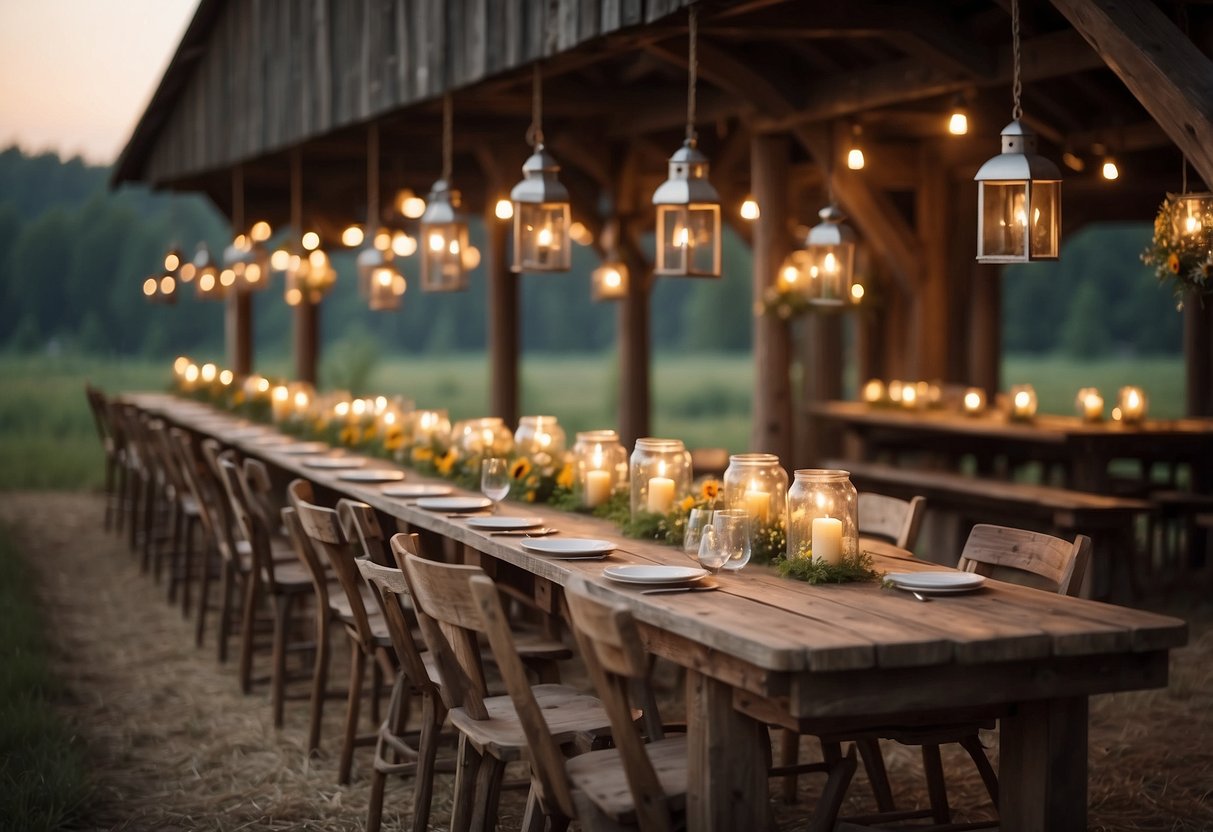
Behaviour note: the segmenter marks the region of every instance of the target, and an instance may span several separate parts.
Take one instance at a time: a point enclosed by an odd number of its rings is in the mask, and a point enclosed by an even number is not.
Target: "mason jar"
[[[554,416],[535,415],[521,417],[518,427],[513,437],[515,454],[546,464],[562,455],[566,448],[566,435]]]
[[[577,433],[572,452],[576,475],[574,488],[585,506],[592,508],[606,501],[614,492],[628,487],[628,457],[615,430],[595,430]]]
[[[691,457],[681,440],[653,438],[639,438],[636,442],[630,461],[630,507],[632,517],[643,511],[660,514],[669,513],[678,501],[690,493],[692,477]]]
[[[787,558],[811,557],[836,565],[845,557],[854,557],[858,552],[858,493],[849,478],[849,472],[835,469],[801,469],[795,471],[795,479],[788,493]]]
[[[408,414],[406,433],[410,442],[419,445],[428,445],[435,443],[445,445],[449,443],[451,436],[451,424],[447,410],[415,410]]]
[[[458,422],[453,431],[454,441],[464,459],[478,456],[489,457],[508,457],[513,449],[513,436],[500,417],[482,417]]]
[[[788,478],[776,455],[760,453],[731,454],[723,480],[723,502],[725,508],[746,510],[754,530],[772,526],[784,527],[786,521]]]

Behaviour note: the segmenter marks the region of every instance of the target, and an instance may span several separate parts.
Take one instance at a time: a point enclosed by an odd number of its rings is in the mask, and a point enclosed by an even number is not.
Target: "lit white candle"
[[[595,507],[605,502],[609,498],[612,488],[612,478],[610,472],[603,470],[588,470],[586,474],[584,490],[584,502],[587,507]],[[652,499],[652,486],[650,482],[650,504]]]
[[[1103,416],[1104,400],[1097,392],[1090,392],[1083,399],[1083,414],[1085,419],[1093,422],[1102,420]]]
[[[674,501],[675,493],[675,484],[673,479],[662,476],[655,476],[648,481],[647,510],[652,513],[664,514],[669,512]]]
[[[769,492],[759,490],[752,487],[744,493],[744,504],[748,514],[762,524],[767,522],[769,516],[770,496]]]
[[[290,394],[288,388],[282,385],[273,388],[271,396],[271,409],[272,417],[275,422],[283,421],[289,415],[290,409]]]
[[[840,519],[825,517],[814,519],[812,523],[812,554],[814,558],[833,565],[842,562],[842,523]]]

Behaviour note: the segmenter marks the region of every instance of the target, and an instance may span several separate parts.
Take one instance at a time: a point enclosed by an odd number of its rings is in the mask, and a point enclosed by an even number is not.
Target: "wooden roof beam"
[[[979,78],[926,66],[917,60],[900,61],[876,67],[866,71],[817,81],[803,103],[784,116],[760,121],[755,128],[763,130],[783,130],[795,125],[834,119],[873,109],[954,93],[975,86],[996,86],[1010,83],[1012,58],[1009,45],[1000,50],[996,70],[993,74]],[[1098,54],[1087,46],[1080,35],[1069,29],[1026,40],[1022,48],[1023,78],[1028,83],[1105,66]]]
[[[1096,50],[1174,142],[1188,157],[1207,185],[1213,184],[1213,63],[1150,0],[1053,0],[1053,4]]]

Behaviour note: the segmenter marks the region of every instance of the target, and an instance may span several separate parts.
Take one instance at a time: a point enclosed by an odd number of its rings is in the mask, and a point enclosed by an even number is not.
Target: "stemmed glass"
[[[683,545],[683,552],[693,560],[697,559],[702,538],[705,532],[710,530],[714,513],[712,509],[702,508],[692,508],[689,513],[685,529]]]
[[[501,458],[487,458],[482,461],[481,470],[481,492],[494,503],[494,507],[508,495],[511,486],[508,460]]]

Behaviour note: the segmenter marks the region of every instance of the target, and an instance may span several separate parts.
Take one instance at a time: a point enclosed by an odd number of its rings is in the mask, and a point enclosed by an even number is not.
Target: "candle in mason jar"
[[[648,479],[647,510],[652,513],[664,514],[669,512],[675,498],[675,483],[673,479],[660,475]],[[664,465],[661,469],[664,473]]]
[[[842,537],[843,525],[840,519],[828,517],[814,518],[812,524],[812,557],[832,565],[840,563],[842,559]]]
[[[769,516],[770,494],[752,486],[744,492],[744,505],[747,513],[761,523],[767,522]]]
[[[613,483],[611,473],[605,470],[588,470],[586,474],[584,492],[584,502],[587,507],[595,507],[607,501],[611,493]],[[652,497],[652,486],[650,482],[650,501]]]
[[[290,401],[289,389],[286,386],[280,385],[273,388],[271,398],[272,417],[274,421],[281,421],[285,419],[289,413]]]
[[[1080,391],[1078,404],[1082,416],[1086,421],[1095,422],[1101,421],[1103,417],[1104,400],[1096,388],[1085,388]]]
[[[983,411],[986,403],[986,399],[984,390],[974,387],[967,390],[964,395],[963,402],[964,411],[970,415],[977,415]]]

